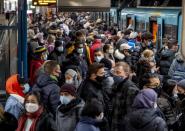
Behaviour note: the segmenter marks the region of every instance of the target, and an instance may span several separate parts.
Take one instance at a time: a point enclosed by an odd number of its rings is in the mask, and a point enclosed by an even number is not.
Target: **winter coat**
[[[77,54],[75,50],[73,53],[67,56],[68,61],[67,59],[66,64],[66,66],[73,65],[78,66],[82,72],[82,78],[86,78],[87,73],[88,69],[88,66],[86,58],[83,54],[81,57],[78,53]]]
[[[163,75],[168,75],[168,72],[170,67],[172,63],[174,58],[175,58],[175,52],[172,51],[168,49],[169,50],[164,50],[161,52],[161,56],[159,64],[160,68],[160,74]]]
[[[112,123],[112,130],[115,131],[122,131],[123,123],[124,116],[128,113],[132,111],[132,107],[131,107],[133,103],[135,97],[139,91],[139,90],[135,84],[131,81],[128,79],[124,79],[116,85],[113,89],[113,106]]]
[[[96,120],[91,118],[86,117],[82,117],[80,120],[80,121],[77,125],[75,131],[100,131],[100,127],[99,129],[96,125]]]
[[[94,60],[94,52],[97,48],[101,48],[102,45],[100,40],[96,39],[93,43],[90,49],[90,55],[92,63]]]
[[[179,56],[178,55],[176,59],[174,59],[174,60],[170,67],[168,74],[171,78],[172,79],[178,81],[185,79],[185,63],[183,59],[184,58],[182,58]]]
[[[13,115],[18,120],[20,116],[24,113],[25,109],[24,108],[23,103],[22,103],[17,99],[13,96],[9,96],[9,98],[7,100],[5,107],[5,112],[7,112]]]
[[[63,53],[61,53],[56,50],[55,50],[51,52],[48,57],[48,60],[53,60],[57,61],[57,64],[58,62],[61,67],[62,65],[62,64],[66,59],[65,54]]]
[[[95,81],[91,80],[88,78],[81,84],[81,86],[79,88],[78,93],[80,97],[81,98],[85,101],[86,101],[90,100],[94,98],[98,100],[104,104],[104,102],[103,89],[101,84]]]
[[[60,100],[60,88],[57,84],[57,81],[53,79],[47,74],[44,74],[44,73],[40,75],[37,80],[36,84],[34,85],[32,90],[35,91],[39,91],[41,95],[42,101],[46,107],[47,110],[50,111],[55,117],[57,107],[58,107]]]
[[[124,129],[126,129],[123,131],[168,131],[167,128],[167,126],[164,120],[156,114],[155,110],[149,109],[137,109],[137,110],[127,115],[125,119],[125,125]]]
[[[80,116],[82,109],[83,108],[85,103],[81,99],[77,98],[77,99],[71,101],[69,104],[65,105],[60,105],[57,110],[56,119],[57,131],[74,131],[75,128],[80,118]]]
[[[30,78],[30,85],[34,85],[34,84],[36,80],[36,71],[41,67],[44,62],[43,60],[31,60],[30,65],[30,72],[29,70]]]
[[[45,111],[39,116],[39,117],[34,128],[35,128],[35,131],[56,131],[56,127],[55,122],[52,115],[48,113]],[[24,121],[25,117],[27,121],[28,116],[27,118],[26,114],[25,114],[19,119],[19,123],[17,124],[20,124],[19,126],[21,126],[21,122],[22,118]],[[24,127],[26,123],[26,121],[25,121],[24,125],[22,125]],[[17,131],[19,128],[20,127],[18,127]]]
[[[17,129],[18,121],[17,120],[12,114],[5,112],[3,115],[4,118],[2,119],[1,117],[0,122],[0,130],[5,131],[15,131]]]
[[[166,97],[170,97],[166,94],[162,93],[163,94],[165,95],[161,95],[158,99],[157,103],[159,108],[164,115],[166,122],[168,126],[169,127],[173,127],[173,126],[177,121],[177,113],[175,113],[175,111],[172,107],[170,102],[169,101]]]

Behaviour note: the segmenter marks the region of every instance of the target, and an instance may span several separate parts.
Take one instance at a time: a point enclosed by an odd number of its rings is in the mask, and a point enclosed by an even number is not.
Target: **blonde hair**
[[[55,39],[55,36],[53,35],[49,35],[47,39],[48,42],[53,43]]]
[[[150,58],[154,56],[154,52],[152,50],[148,49],[147,49],[142,52],[142,56],[145,58]]]

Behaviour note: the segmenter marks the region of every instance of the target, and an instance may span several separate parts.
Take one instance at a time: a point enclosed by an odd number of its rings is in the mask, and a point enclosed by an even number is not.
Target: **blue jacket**
[[[172,63],[170,68],[168,74],[171,78],[172,79],[178,81],[185,79],[185,61],[180,57],[182,56],[177,56],[176,59],[174,59],[173,63]]]
[[[22,104],[13,96],[9,96],[9,97],[6,103],[5,108],[5,112],[7,112],[15,116],[16,120],[17,118],[17,121],[24,112],[25,111],[24,108],[23,104]]]
[[[87,117],[82,117],[76,127],[75,131],[100,131],[100,128],[95,125],[97,125],[97,121],[95,119]]]
[[[60,102],[60,88],[57,84],[57,81],[51,78],[49,75],[45,74],[41,74],[38,78],[36,83],[33,87],[33,91],[39,91],[41,95],[42,101],[46,107],[46,109],[50,112],[55,116],[57,108]]]

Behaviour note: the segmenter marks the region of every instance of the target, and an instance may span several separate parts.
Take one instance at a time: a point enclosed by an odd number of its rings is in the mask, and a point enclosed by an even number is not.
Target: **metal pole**
[[[18,3],[19,7],[18,5],[18,72],[21,76],[22,77],[26,78],[26,79],[28,78],[27,63],[27,0],[19,0]]]
[[[183,20],[182,24],[183,26],[182,33],[181,37],[182,36],[181,50],[181,53],[184,59],[185,59],[185,22],[184,24],[185,20],[185,0],[182,0],[182,4],[183,8],[182,10]]]
[[[27,0],[24,0],[22,17],[22,21],[23,35],[22,34],[23,39],[22,37],[23,43],[23,47],[22,51],[24,52],[22,52],[23,58],[23,70],[24,78],[28,79],[26,78],[28,78],[28,74],[27,63],[28,63],[27,58],[27,46],[28,48],[27,43]]]
[[[22,64],[22,40],[21,39],[22,33],[21,29],[23,28],[21,28],[22,22],[22,18],[21,20],[22,16],[21,18],[22,14],[22,10],[21,6],[22,4],[22,0],[18,0],[18,48],[17,46],[18,54],[18,74],[22,75],[22,67],[23,69]]]

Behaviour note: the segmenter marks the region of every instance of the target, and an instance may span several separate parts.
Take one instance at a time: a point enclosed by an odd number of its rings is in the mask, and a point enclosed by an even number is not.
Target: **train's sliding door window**
[[[139,20],[136,19],[135,24],[137,32],[138,31],[144,31],[145,29],[145,21]]]
[[[127,17],[126,25],[128,28],[131,24],[132,26],[132,18],[131,17]]]
[[[177,25],[175,25],[165,24],[164,29],[164,38],[171,39],[176,39],[177,41]]]

